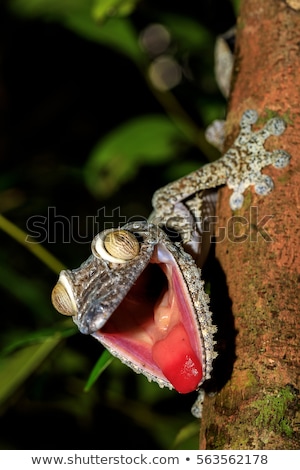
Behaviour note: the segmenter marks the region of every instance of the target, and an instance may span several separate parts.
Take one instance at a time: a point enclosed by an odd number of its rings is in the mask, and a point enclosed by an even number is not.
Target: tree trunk
[[[240,14],[237,25],[237,37],[235,67],[227,120],[228,146],[238,134],[238,124],[242,114],[247,109],[255,109],[264,120],[273,115],[280,115],[287,122],[287,130],[279,137],[270,137],[264,145],[271,150],[278,148],[286,150],[292,157],[288,167],[278,170],[270,166],[263,171],[274,179],[275,189],[266,197],[257,196],[252,189],[246,191],[244,207],[233,214],[228,205],[229,188],[221,189],[219,200],[219,227],[226,227],[226,240],[216,244],[216,256],[225,274],[231,306],[231,312],[223,310],[224,318],[234,318],[235,340],[228,336],[227,341],[235,342],[235,358],[221,350],[215,365],[218,371],[218,360],[228,372],[227,382],[216,395],[205,399],[200,435],[200,449],[300,449],[299,427],[300,423],[299,399],[300,379],[299,354],[300,349],[299,294],[300,256],[299,250],[300,120],[300,1],[266,0],[244,0],[241,5]]]

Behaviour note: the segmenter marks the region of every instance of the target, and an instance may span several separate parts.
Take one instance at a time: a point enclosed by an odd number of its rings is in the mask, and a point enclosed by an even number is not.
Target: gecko
[[[240,121],[240,132],[230,149],[219,159],[156,191],[152,199],[153,211],[147,220],[132,222],[120,227],[103,231],[96,235],[91,244],[91,255],[79,268],[62,271],[52,293],[52,303],[59,313],[71,316],[81,333],[91,335],[114,355],[136,372],[144,374],[149,380],[157,382],[159,386],[174,389],[181,393],[189,393],[199,389],[202,398],[201,385],[210,378],[216,356],[214,336],[217,330],[212,320],[208,296],[205,291],[201,271],[209,248],[205,242],[205,215],[214,214],[217,189],[226,184],[232,191],[229,204],[233,211],[242,207],[246,188],[253,186],[256,193],[263,196],[272,191],[274,184],[269,176],[261,173],[262,169],[271,164],[279,170],[289,164],[290,156],[285,150],[266,151],[264,144],[271,135],[280,136],[285,130],[285,122],[279,117],[271,118],[260,130],[252,131],[252,125],[257,122],[258,114],[253,110],[245,110]],[[194,409],[194,415],[199,417],[200,413]]]

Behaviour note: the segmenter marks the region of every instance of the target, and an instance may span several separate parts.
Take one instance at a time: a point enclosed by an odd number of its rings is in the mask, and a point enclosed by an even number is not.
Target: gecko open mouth
[[[191,319],[191,306],[182,281],[182,277],[170,254],[161,246],[157,245],[149,263],[111,317],[102,328],[92,335],[97,338],[108,347],[116,350],[130,361],[135,362],[147,369],[150,374],[162,379],[166,378],[178,392],[185,393],[195,390],[201,381],[203,375],[201,361],[201,354],[198,327]]]
[[[182,250],[180,246],[170,242],[168,236],[156,227],[141,223],[139,232],[130,233],[131,225],[127,224],[127,230],[101,232],[92,242],[92,256],[78,268],[61,272],[59,280],[52,293],[52,300],[55,307],[60,313],[71,315],[82,333],[90,334],[103,344],[111,353],[138,373],[143,373],[150,380],[156,381],[159,385],[174,388],[181,393],[187,393],[197,389],[202,382],[209,377],[212,361],[214,357],[212,335],[215,331],[207,305],[207,297],[203,290],[203,283],[193,258]],[[122,247],[115,241],[119,254],[124,246],[124,236],[127,244],[126,250],[133,253],[124,261],[127,253],[122,253],[122,259],[105,252],[103,243],[111,233],[116,237],[122,237]]]

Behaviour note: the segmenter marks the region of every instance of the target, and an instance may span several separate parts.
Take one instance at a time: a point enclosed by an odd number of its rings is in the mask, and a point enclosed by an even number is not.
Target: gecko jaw
[[[137,371],[142,369],[144,374],[149,378],[158,381],[166,382],[166,385],[182,393],[187,393],[196,389],[203,378],[202,351],[192,303],[189,298],[181,273],[173,257],[163,246],[158,244],[149,263],[118,307],[103,327],[92,335],[124,362],[131,365]]]
[[[197,389],[203,381],[209,379],[215,354],[213,336],[217,328],[212,324],[211,315],[208,306],[208,297],[205,292],[201,275],[193,256],[184,251],[180,243],[173,243],[165,232],[157,226],[142,222],[126,224],[123,228],[132,232],[139,242],[139,253],[126,263],[112,262],[94,250],[91,255],[79,268],[63,271],[53,292],[52,301],[58,311],[72,316],[81,333],[93,335],[112,355],[117,357],[136,372],[144,374],[150,381],[156,381],[159,385],[174,388],[181,393],[187,393]],[[57,294],[66,298],[58,302]],[[97,241],[102,232],[95,237]]]

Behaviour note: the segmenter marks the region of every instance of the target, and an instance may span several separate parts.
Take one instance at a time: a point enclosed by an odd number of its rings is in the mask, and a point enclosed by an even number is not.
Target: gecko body
[[[262,169],[271,164],[280,169],[288,164],[290,157],[284,150],[267,151],[263,144],[270,135],[281,135],[285,128],[284,120],[277,118],[270,119],[261,130],[253,132],[251,126],[258,120],[256,111],[248,110],[243,114],[240,124],[240,133],[229,150],[218,160],[158,190],[153,197],[153,211],[148,221],[139,221],[127,224],[121,228],[102,231],[93,239],[90,257],[77,269],[62,271],[52,294],[53,304],[60,313],[72,316],[81,333],[90,334],[104,345],[108,350],[136,372],[144,374],[148,379],[183,393],[199,390],[203,382],[210,378],[216,353],[214,349],[214,335],[216,331],[201,277],[201,269],[208,250],[202,238],[205,227],[202,216],[214,214],[217,187],[226,184],[233,190],[229,203],[233,210],[242,207],[244,190],[252,185],[259,195],[267,195],[275,187],[270,177],[261,173]],[[182,240],[175,239],[167,232],[169,228],[175,230]]]

